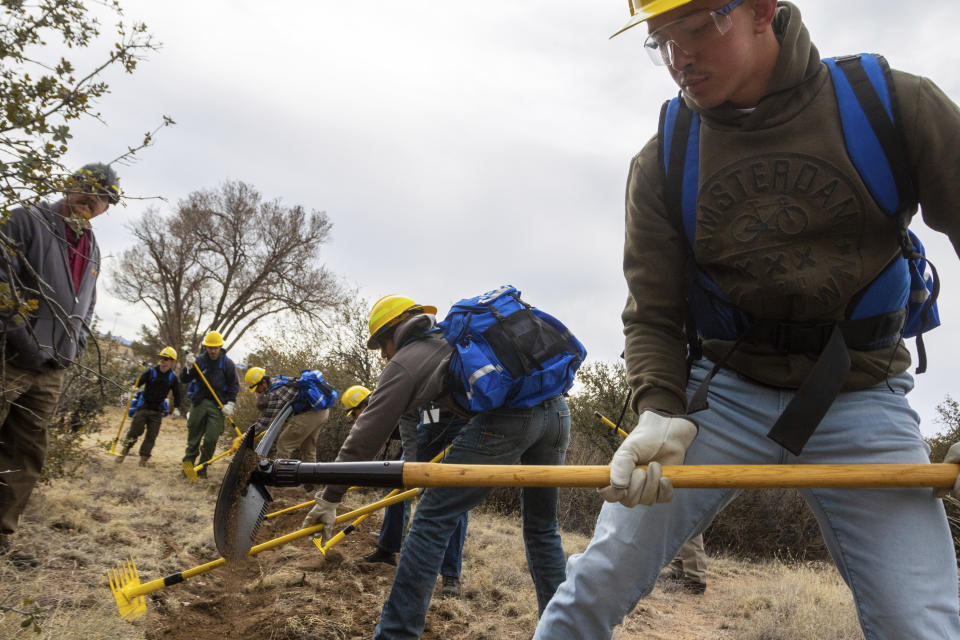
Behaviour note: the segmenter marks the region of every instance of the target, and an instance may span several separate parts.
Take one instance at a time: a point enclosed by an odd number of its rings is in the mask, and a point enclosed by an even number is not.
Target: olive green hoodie
[[[699,265],[735,305],[754,317],[796,322],[841,320],[852,298],[896,256],[899,249],[895,220],[877,208],[846,152],[833,85],[795,5],[781,1],[773,26],[781,47],[770,89],[753,110],[739,110],[727,105],[704,111],[687,101],[701,115],[699,191],[694,252]],[[623,318],[626,341],[625,358],[635,409],[654,408],[673,413],[685,412],[686,342],[683,328],[686,242],[676,215],[666,210],[656,136],[632,160],[627,186],[624,270],[629,292]],[[948,234],[956,249],[960,237],[960,218],[954,213],[960,194],[960,110],[929,80],[894,70],[894,84],[904,128],[909,161],[917,176],[923,219],[929,227]],[[815,362],[809,355],[778,353],[771,348],[742,344],[728,360],[728,367],[758,382],[777,387],[798,388]],[[910,367],[910,355],[902,344],[887,349],[855,352],[844,390],[866,388]],[[704,341],[704,354],[715,361],[732,346],[727,341]]]

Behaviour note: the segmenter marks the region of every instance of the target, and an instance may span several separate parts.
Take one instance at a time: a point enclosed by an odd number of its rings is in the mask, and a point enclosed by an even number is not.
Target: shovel
[[[256,531],[265,517],[270,498],[266,486],[295,486],[301,484],[350,484],[393,488],[454,486],[493,487],[497,486],[599,488],[609,485],[609,466],[494,465],[418,463],[397,461],[328,463],[306,463],[295,460],[261,460],[253,448],[253,429],[245,435],[220,487],[214,515],[214,538],[218,550],[228,561],[243,558],[250,551]],[[958,464],[875,464],[867,465],[663,465],[663,475],[671,480],[675,488],[835,488],[952,487],[960,471]]]

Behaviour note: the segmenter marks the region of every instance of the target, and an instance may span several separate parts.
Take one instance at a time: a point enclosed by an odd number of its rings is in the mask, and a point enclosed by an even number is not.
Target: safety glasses
[[[644,43],[644,47],[653,63],[660,66],[668,65],[673,66],[677,51],[690,55],[696,52],[700,46],[725,35],[731,28],[733,23],[730,14],[744,0],[732,0],[716,10],[702,10],[691,13],[650,33]]]

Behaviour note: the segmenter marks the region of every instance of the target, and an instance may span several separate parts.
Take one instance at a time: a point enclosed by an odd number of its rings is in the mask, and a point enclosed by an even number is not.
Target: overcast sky
[[[560,317],[584,342],[592,359],[616,360],[623,343],[619,314],[626,294],[622,273],[623,199],[628,161],[655,131],[661,102],[677,92],[664,69],[652,65],[641,48],[643,27],[607,40],[628,19],[627,0],[488,0],[470,3],[433,2],[250,1],[122,1],[128,18],[145,21],[164,46],[132,75],[109,73],[112,93],[98,104],[106,125],[91,120],[74,127],[69,165],[114,158],[166,115],[177,121],[135,165],[120,169],[125,192],[168,199],[151,205],[169,209],[190,191],[214,188],[228,178],[254,184],[265,197],[328,212],[333,224],[332,240],[322,253],[326,264],[371,301],[387,293],[401,293],[446,310],[453,301],[511,282],[528,301]],[[960,2],[939,0],[914,7],[887,0],[799,0],[804,19],[823,56],[869,51],[884,53],[893,66],[932,78],[955,100],[960,100],[960,49],[955,44]],[[942,276],[941,314],[946,325],[927,335],[930,371],[919,378],[911,400],[922,417],[924,433],[935,432],[934,409],[960,376],[958,261],[947,238],[923,229],[918,219],[914,224]],[[134,339],[147,310],[115,301],[107,291],[117,256],[132,243],[125,225],[152,204],[136,200],[95,221],[105,260],[97,310],[103,329]]]

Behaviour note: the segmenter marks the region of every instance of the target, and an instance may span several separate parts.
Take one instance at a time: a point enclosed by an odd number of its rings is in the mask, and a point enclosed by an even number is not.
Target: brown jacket
[[[351,429],[336,458],[337,462],[372,460],[397,426],[404,414],[415,413],[419,408],[446,395],[446,375],[453,350],[438,331],[420,338],[422,334],[437,325],[433,315],[420,314],[403,321],[395,331],[394,340],[400,348],[384,369],[366,407]],[[330,485],[322,493],[323,500],[339,502],[348,487]]]
[[[853,295],[870,282],[899,251],[894,219],[878,209],[846,153],[833,85],[795,5],[781,1],[773,26],[781,45],[772,87],[753,111],[742,112],[725,105],[701,113],[700,176],[695,247],[696,261],[735,305],[754,317],[794,321],[841,320]],[[655,136],[632,160],[627,187],[624,271],[630,293],[622,316],[626,341],[625,357],[635,409],[654,408],[674,413],[684,413],[686,384],[684,320],[685,246],[676,214],[666,211]],[[960,110],[930,80],[896,71],[892,74],[905,132],[908,158],[917,176],[923,219],[929,227],[948,234],[956,249],[960,240],[960,218],[954,212],[960,200]],[[729,367],[766,385],[798,388],[815,361],[807,355],[784,355],[763,347],[740,346],[727,362]],[[907,370],[911,359],[903,344],[885,350],[852,352],[853,365],[845,387],[848,391],[873,386],[889,375]],[[737,233],[750,216],[765,216],[787,206],[802,213],[803,231],[778,229],[776,224],[755,233]],[[727,351],[731,343],[713,340],[704,342],[704,355],[715,360]]]

